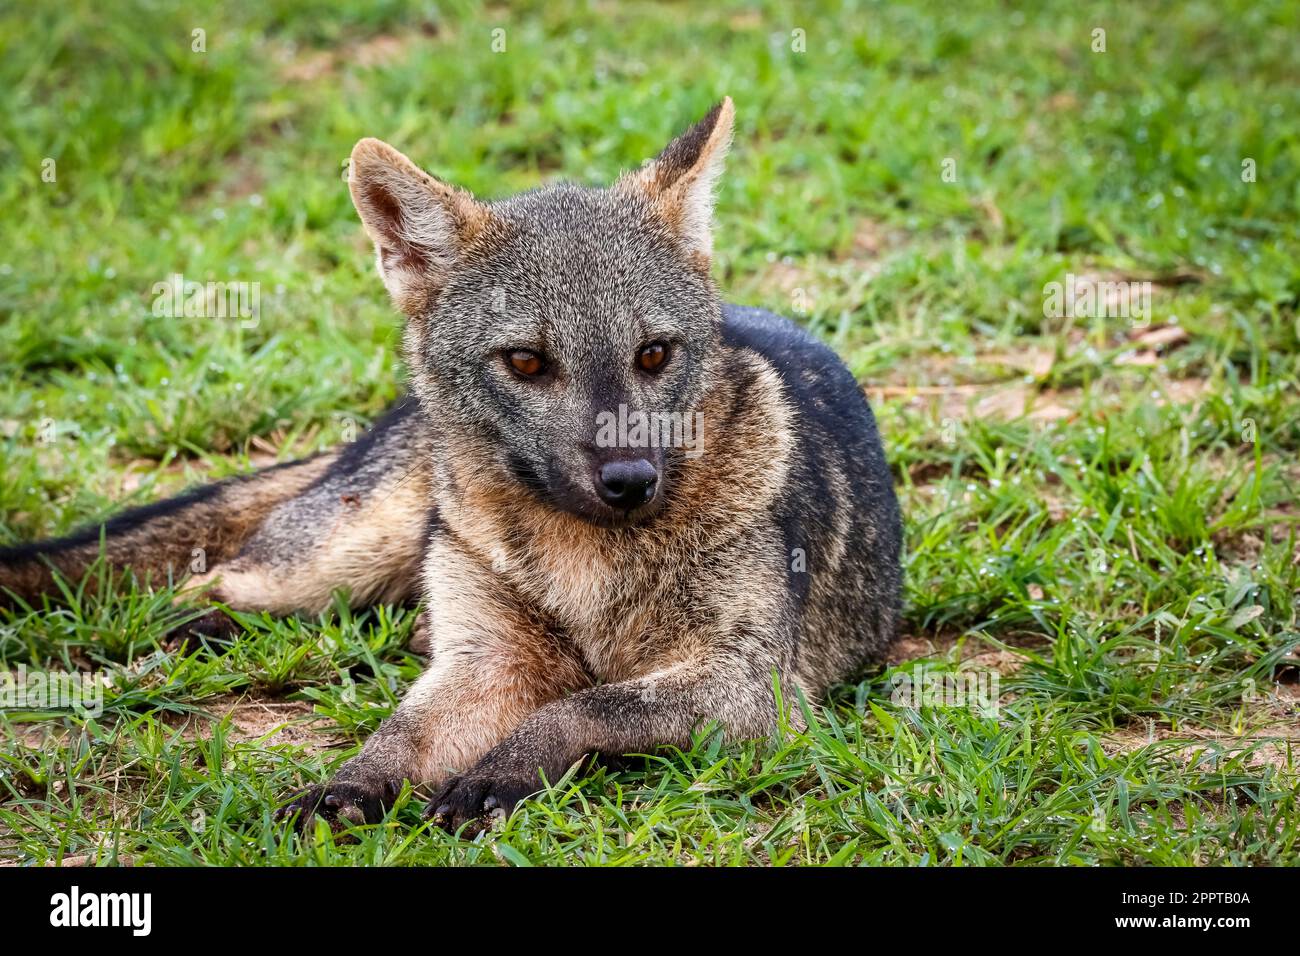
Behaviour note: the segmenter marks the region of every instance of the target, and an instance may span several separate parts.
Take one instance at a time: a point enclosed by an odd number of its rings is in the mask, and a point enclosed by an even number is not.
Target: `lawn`
[[[415,613],[398,607],[288,621],[245,615],[246,633],[223,652],[183,656],[162,646],[164,632],[195,609],[127,581],[70,588],[42,606],[0,612],[0,662],[7,670],[80,672],[101,677],[102,712],[0,710],[0,862],[124,864],[1295,864],[1300,862],[1300,391],[1300,92],[1294,73],[1300,6],[1283,0],[1132,4],[857,4],[540,4],[233,2],[200,14],[191,3],[75,2],[0,7],[0,544],[56,534],[195,483],[325,448],[372,422],[402,389],[399,321],[386,300],[340,174],[356,139],[379,135],[444,177],[493,198],[562,177],[597,184],[642,161],[725,93],[737,102],[737,138],[719,200],[714,273],[729,298],[797,316],[842,353],[874,400],[907,519],[904,634],[892,659],[812,708],[809,729],[734,747],[703,733],[693,749],[575,769],[493,831],[467,842],[422,825],[420,795],[407,791],[383,825],[298,838],[271,818],[278,802],[343,761],[391,709],[422,663],[404,648]],[[258,283],[259,321],[158,315],[156,289],[172,279]],[[975,678],[996,690],[996,707],[915,705],[898,692],[904,674],[916,688]],[[1094,288],[1091,304],[1060,292]]]

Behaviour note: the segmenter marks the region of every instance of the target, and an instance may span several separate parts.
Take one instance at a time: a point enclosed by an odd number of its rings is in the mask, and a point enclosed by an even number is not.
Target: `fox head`
[[[696,404],[708,384],[720,334],[720,301],[709,274],[713,193],[731,137],[734,109],[729,97],[668,145],[656,159],[604,189],[561,184],[488,203],[423,171],[397,150],[376,139],[364,139],[353,149],[349,171],[350,194],[376,250],[378,271],[397,308],[406,315],[405,351],[413,389],[437,433],[472,451],[478,467],[492,470],[519,493],[598,525],[621,526],[647,519],[662,506],[684,453],[664,437],[688,433]]]

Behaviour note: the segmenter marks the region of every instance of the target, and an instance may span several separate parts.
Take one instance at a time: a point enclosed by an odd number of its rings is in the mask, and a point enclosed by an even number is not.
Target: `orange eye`
[[[509,353],[508,360],[513,369],[520,374],[529,377],[535,377],[541,374],[545,369],[545,363],[541,356],[533,352],[525,350],[516,350]]]
[[[637,363],[640,368],[647,372],[657,371],[663,364],[667,357],[668,351],[666,344],[656,342],[645,346],[638,352]]]

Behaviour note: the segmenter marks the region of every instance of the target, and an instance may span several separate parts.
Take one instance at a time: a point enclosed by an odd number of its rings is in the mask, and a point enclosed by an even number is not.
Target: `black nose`
[[[613,461],[599,467],[595,483],[596,490],[603,501],[615,508],[629,510],[645,503],[653,498],[658,476],[657,469],[645,458],[628,461]]]

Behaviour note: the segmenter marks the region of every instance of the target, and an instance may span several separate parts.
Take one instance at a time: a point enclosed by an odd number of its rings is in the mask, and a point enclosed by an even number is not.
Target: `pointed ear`
[[[616,189],[641,192],[650,198],[656,210],[702,267],[707,269],[712,250],[712,216],[715,190],[731,140],[734,121],[734,106],[730,97],[726,97],[701,120],[670,143],[657,158],[636,172],[625,174],[616,185]]]
[[[366,138],[357,143],[352,152],[348,179],[351,196],[365,229],[376,247],[378,270],[397,308],[411,316],[422,310],[445,283],[448,272],[467,247],[485,228],[491,216],[488,208],[465,191],[449,185],[424,172],[400,152],[378,139]]]

